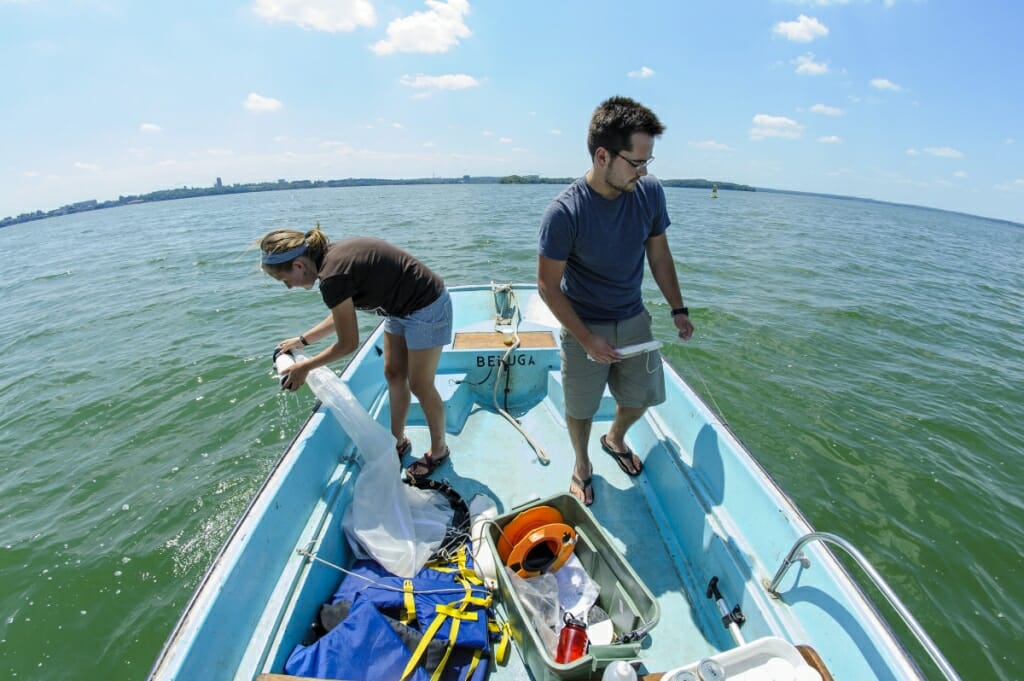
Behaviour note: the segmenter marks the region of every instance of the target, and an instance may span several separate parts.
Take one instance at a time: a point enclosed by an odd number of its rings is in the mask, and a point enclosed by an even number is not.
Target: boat
[[[516,511],[554,504],[578,530],[599,537],[588,544],[592,553],[614,565],[609,596],[630,603],[645,621],[617,653],[587,656],[587,666],[553,664],[516,613],[520,606],[504,569],[492,610],[512,635],[508,659],[489,668],[493,681],[601,678],[613,661],[626,661],[637,679],[728,678],[761,679],[754,673],[774,660],[799,655],[789,663],[811,667],[816,675],[796,678],[918,680],[927,676],[891,625],[895,622],[916,647],[929,677],[960,678],[904,604],[858,549],[836,534],[816,531],[733,432],[667,362],[665,403],[651,409],[628,433],[627,442],[645,463],[641,475],[629,478],[598,442],[613,417],[614,401],[605,394],[590,435],[595,503],[587,508],[567,494],[574,460],[563,416],[558,324],[532,284],[490,284],[452,287],[455,339],[443,349],[435,384],[445,401],[450,457],[430,476],[465,500],[488,495],[501,519],[518,517]],[[267,477],[191,597],[150,672],[151,681],[178,679],[282,679],[288,659],[355,559],[340,527],[365,461],[326,405],[318,403]],[[386,424],[388,395],[382,375],[383,330],[379,326],[364,341],[338,376],[371,419]],[[421,452],[429,441],[425,421],[414,399],[406,432]],[[494,557],[494,529],[485,542]],[[650,360],[665,361],[656,350]]]
[[[712,190],[712,192],[709,198],[716,199],[718,198],[718,189],[717,184],[714,184]]]

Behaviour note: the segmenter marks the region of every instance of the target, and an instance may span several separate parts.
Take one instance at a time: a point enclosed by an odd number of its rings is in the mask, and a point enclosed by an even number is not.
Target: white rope
[[[406,591],[402,588],[396,587],[379,582],[364,575],[353,572],[324,559],[306,549],[296,549],[297,553],[311,560],[325,565],[347,575],[361,579],[380,589],[403,593]],[[426,594],[438,594],[453,593],[460,594],[465,593],[465,588],[421,590],[413,590],[413,593]]]
[[[492,284],[492,290],[495,294],[501,291],[507,294],[513,310],[512,315],[509,319],[514,341],[500,361],[492,394],[495,409],[511,424],[521,433],[533,449],[542,464],[547,465],[551,462],[543,448],[526,432],[515,418],[500,406],[497,395],[498,387],[502,377],[502,372],[506,370],[509,358],[514,351],[520,347],[521,341],[518,334],[518,327],[522,319],[521,311],[514,291],[510,285],[498,287]],[[498,321],[503,321],[499,314],[496,325]]]

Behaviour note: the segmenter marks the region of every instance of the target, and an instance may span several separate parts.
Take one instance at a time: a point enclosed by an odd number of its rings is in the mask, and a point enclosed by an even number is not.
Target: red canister
[[[573,661],[583,656],[586,652],[589,646],[585,623],[573,617],[570,613],[566,613],[563,627],[560,634],[555,659],[556,663],[565,664]]]

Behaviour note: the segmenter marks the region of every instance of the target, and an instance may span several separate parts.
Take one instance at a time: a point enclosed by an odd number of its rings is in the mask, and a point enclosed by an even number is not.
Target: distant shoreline
[[[395,185],[494,184],[555,184],[568,185],[576,178],[548,178],[535,175],[475,176],[466,176],[455,178],[384,179],[374,178],[354,178],[335,180],[306,180],[288,181],[283,179],[273,182],[224,185],[219,177],[214,185],[206,187],[183,187],[179,189],[160,190],[141,195],[122,195],[116,200],[107,201],[89,200],[66,205],[49,211],[37,211],[0,219],[0,228],[27,222],[65,215],[134,204],[208,196],[270,191],[279,191],[303,189]],[[754,187],[728,182],[714,182],[702,179],[678,179],[674,180],[661,180],[663,186],[710,189],[716,185],[723,190],[746,191],[757,191]]]
[[[183,187],[178,189],[160,190],[145,194],[120,196],[117,200],[102,201],[90,200],[66,205],[50,211],[38,211],[0,219],[0,228],[58,216],[135,204],[197,197],[270,191],[391,185],[509,184],[548,184],[569,185],[576,177],[543,177],[534,175],[480,176],[466,176],[461,177],[397,179],[365,178],[352,178],[333,180],[303,180],[223,185],[219,177],[214,185],[205,187]],[[1024,228],[1024,224],[1009,220],[920,205],[886,201],[854,196],[757,187],[736,183],[698,179],[659,179],[664,187],[710,189],[716,186],[721,190],[757,192],[810,196],[897,206],[903,206],[939,212],[956,214]]]

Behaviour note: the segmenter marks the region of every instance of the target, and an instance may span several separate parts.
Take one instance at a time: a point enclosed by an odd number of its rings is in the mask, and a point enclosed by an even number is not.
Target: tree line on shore
[[[460,177],[403,179],[357,178],[331,180],[300,180],[224,185],[219,177],[212,186],[169,189],[136,195],[123,195],[114,200],[103,201],[89,200],[66,205],[49,211],[40,210],[0,219],[0,228],[19,223],[76,213],[141,203],[226,194],[320,188],[352,187],[382,185],[471,184],[556,184],[565,185],[571,183],[576,178],[548,178],[535,175],[477,176],[464,175]],[[665,187],[702,188],[711,189],[714,185],[723,190],[756,191],[752,186],[725,182],[713,182],[701,179],[660,180]]]

